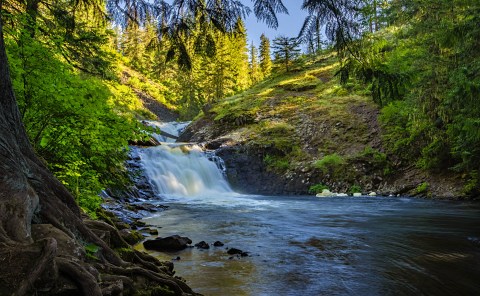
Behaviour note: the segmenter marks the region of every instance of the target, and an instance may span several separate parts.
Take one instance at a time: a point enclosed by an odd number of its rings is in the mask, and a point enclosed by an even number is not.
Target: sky
[[[258,49],[260,42],[260,37],[263,32],[271,41],[276,37],[281,35],[289,37],[297,37],[304,20],[307,15],[307,11],[301,10],[302,0],[283,0],[284,5],[288,8],[289,14],[278,14],[277,17],[279,22],[279,26],[276,30],[268,27],[264,22],[257,20],[253,12],[249,15],[245,21],[245,25],[247,30],[248,42],[249,46],[253,42]],[[252,8],[251,1],[249,1],[248,5]],[[246,4],[248,2],[244,0],[242,2]]]

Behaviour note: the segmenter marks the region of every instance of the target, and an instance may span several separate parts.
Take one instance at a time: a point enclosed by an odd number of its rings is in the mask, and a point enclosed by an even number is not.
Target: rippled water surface
[[[403,198],[367,197],[355,198],[277,197],[228,195],[222,196],[172,200],[167,203],[171,208],[155,217],[144,219],[147,223],[159,226],[159,236],[178,234],[189,237],[196,243],[202,240],[212,243],[218,240],[225,243],[225,247],[202,250],[192,248],[176,253],[153,253],[161,259],[169,260],[180,255],[181,260],[175,262],[175,269],[197,292],[207,295],[480,295],[480,203],[437,201]],[[250,253],[249,257],[231,259],[226,252],[226,247],[234,247]]]

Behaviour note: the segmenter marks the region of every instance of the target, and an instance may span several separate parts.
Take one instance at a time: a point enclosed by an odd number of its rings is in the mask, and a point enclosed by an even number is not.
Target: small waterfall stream
[[[222,160],[212,152],[204,152],[200,146],[194,144],[184,143],[173,143],[173,140],[163,135],[154,136],[163,143],[159,146],[145,149],[141,152],[141,163],[145,173],[159,195],[166,197],[194,197],[220,194],[223,193],[233,193],[225,177],[225,169]],[[150,125],[160,128],[162,131],[177,137],[179,132],[185,128],[188,123],[165,123],[149,122]]]

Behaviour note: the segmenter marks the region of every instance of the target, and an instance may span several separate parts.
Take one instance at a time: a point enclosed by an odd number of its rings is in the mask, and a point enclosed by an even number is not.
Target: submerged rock
[[[173,235],[168,237],[162,238],[157,238],[153,240],[148,240],[143,243],[144,247],[148,250],[165,251],[179,251],[184,249],[193,242],[187,237],[182,237],[178,235]]]
[[[219,241],[215,241],[217,242],[213,242],[215,243],[213,245],[216,247],[220,247],[225,245],[221,242]]]
[[[227,253],[230,255],[240,255],[242,257],[246,257],[248,256],[248,252],[245,252],[239,249],[233,248],[229,248],[231,249],[228,249]]]
[[[209,244],[204,241],[202,241],[200,242],[196,244],[195,243],[195,247],[196,247],[200,249],[208,249],[210,248]]]

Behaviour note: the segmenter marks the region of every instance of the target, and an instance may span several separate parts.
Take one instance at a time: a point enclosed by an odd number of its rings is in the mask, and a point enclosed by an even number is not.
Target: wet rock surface
[[[143,243],[143,245],[147,250],[166,251],[179,251],[187,248],[192,242],[188,237],[182,237],[178,235],[173,235],[168,237],[162,238],[157,238],[153,240],[148,240]]]
[[[208,249],[210,248],[209,244],[204,241],[202,241],[196,244],[195,245],[196,248],[203,249]]]
[[[258,147],[251,147],[239,145],[234,146],[220,147],[215,154],[222,158],[225,164],[227,178],[230,184],[235,191],[250,194],[260,194],[271,195],[290,194],[294,195],[303,194],[307,194],[308,188],[295,178],[286,181],[284,176],[275,172],[269,170],[264,162],[264,157],[269,153],[269,149]]]

